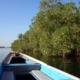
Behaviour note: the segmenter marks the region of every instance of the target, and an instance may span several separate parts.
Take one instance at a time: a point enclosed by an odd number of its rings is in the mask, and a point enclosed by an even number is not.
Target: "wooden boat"
[[[80,80],[80,78],[79,78],[67,73],[55,68],[48,65],[40,61],[29,56],[22,53],[16,55],[16,57],[12,52],[8,54],[5,59],[4,59],[0,65],[0,80]]]

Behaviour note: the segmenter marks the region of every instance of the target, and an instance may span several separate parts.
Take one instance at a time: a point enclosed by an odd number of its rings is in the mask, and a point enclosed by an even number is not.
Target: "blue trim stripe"
[[[47,66],[41,65],[41,72],[45,73],[47,75],[53,79],[54,80],[73,80],[71,78],[57,71],[52,69]]]
[[[26,59],[25,63],[28,64],[34,64],[30,61],[27,61]]]

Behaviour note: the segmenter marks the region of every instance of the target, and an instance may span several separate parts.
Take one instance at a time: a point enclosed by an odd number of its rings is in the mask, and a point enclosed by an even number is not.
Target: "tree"
[[[19,40],[22,40],[23,38],[23,34],[19,34],[18,37]]]
[[[76,50],[76,53],[75,54],[79,52],[78,51],[80,46],[80,37],[79,32],[80,34],[80,28],[76,26],[73,26],[70,30],[69,27],[65,27],[67,26],[63,27],[59,29],[56,30],[53,34],[51,44],[52,42],[53,48],[53,53],[59,55],[63,54],[63,56],[64,58],[66,53],[67,54],[71,53],[71,51]],[[73,55],[74,55],[74,54],[73,54]]]

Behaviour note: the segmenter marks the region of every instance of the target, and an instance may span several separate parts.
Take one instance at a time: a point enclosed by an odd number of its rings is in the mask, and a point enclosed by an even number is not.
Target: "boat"
[[[1,63],[0,66],[0,80],[80,80],[80,78],[77,77],[65,72],[60,70],[45,63],[29,56],[22,53],[15,54],[12,52],[10,52]]]

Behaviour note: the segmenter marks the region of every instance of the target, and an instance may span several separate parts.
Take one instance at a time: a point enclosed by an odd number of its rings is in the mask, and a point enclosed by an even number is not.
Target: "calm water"
[[[0,64],[4,59],[7,55],[8,55],[11,50],[11,48],[0,48]]]
[[[52,66],[62,70],[76,76],[80,78],[80,56],[79,58],[71,59],[73,58],[69,59],[57,58],[44,56],[36,55],[36,53],[32,54],[30,52],[29,56],[30,55],[35,58],[37,58],[37,59],[42,61]]]

